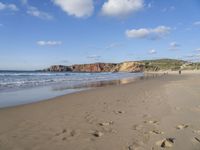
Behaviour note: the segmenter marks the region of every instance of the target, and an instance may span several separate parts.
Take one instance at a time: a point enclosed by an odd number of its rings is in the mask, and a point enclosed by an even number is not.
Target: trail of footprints
[[[164,135],[165,133],[157,128],[159,124],[159,121],[155,120],[145,120],[143,123],[139,124],[133,125],[132,129],[136,131],[137,131],[140,136],[138,136],[139,138],[142,137],[144,138],[137,140],[134,139],[132,143],[127,146],[127,150],[141,150],[145,149],[144,143],[147,143],[149,140],[151,135]],[[153,150],[159,147],[163,149],[168,148],[172,148],[175,143],[176,139],[177,138],[171,137],[168,137],[164,138],[155,142],[155,144],[151,149]],[[192,132],[197,135],[191,140],[194,142],[196,142],[200,144],[200,138],[197,136],[200,136],[200,130],[195,130],[191,128],[189,128],[193,130]],[[188,128],[191,126],[188,124],[181,124],[174,127],[174,128],[178,130],[183,130]],[[146,116],[147,115],[142,116],[145,118]]]
[[[145,149],[145,144],[147,144],[150,139],[151,136],[155,135],[165,135],[164,131],[158,129],[159,125],[159,120],[147,119],[152,117],[149,115],[143,115],[144,120],[145,119],[142,123],[133,125],[132,130],[136,131],[139,136],[137,137],[140,139],[133,139],[131,143],[129,143],[126,147],[127,150],[141,150]],[[86,112],[84,119],[85,119],[88,124],[95,125],[96,130],[88,131],[89,134],[96,138],[100,138],[104,136],[105,134],[110,133],[118,133],[113,128],[114,121],[100,121],[96,116],[91,114],[91,113]],[[63,129],[63,130],[55,134],[55,136],[64,141],[69,140],[80,135],[80,131],[71,129]],[[167,148],[171,148],[176,142],[176,138],[172,137],[166,137],[155,142],[151,149],[153,150],[157,147],[159,147],[163,149]],[[195,129],[194,131],[194,128],[192,132],[197,135],[191,140],[200,144],[200,137],[199,139],[200,134],[200,130]],[[189,124],[181,124],[174,127],[178,131],[183,130],[188,128],[192,129]],[[120,110],[114,110],[113,113],[117,115],[121,115],[127,112]]]

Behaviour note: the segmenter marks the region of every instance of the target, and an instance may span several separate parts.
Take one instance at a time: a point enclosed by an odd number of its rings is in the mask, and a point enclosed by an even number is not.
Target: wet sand
[[[127,84],[102,87],[90,90],[58,97],[54,99],[26,105],[9,108],[0,109],[0,150],[81,150],[158,150],[162,149],[187,150],[200,150],[200,74],[183,74],[181,75],[166,75],[142,80]]]

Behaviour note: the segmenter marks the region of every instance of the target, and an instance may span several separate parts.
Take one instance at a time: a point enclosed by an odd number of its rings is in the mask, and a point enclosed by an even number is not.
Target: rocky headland
[[[85,64],[80,64],[69,66],[58,65],[54,65],[44,70],[44,71],[57,72],[142,72],[144,69],[144,64],[139,62],[125,62],[117,64],[115,63],[103,63]]]
[[[83,64],[78,64],[69,66],[59,65],[54,65],[48,68],[43,70],[43,71],[54,72],[135,72],[154,71],[163,71],[170,70],[168,71],[185,70],[199,70],[200,68],[200,63],[194,63],[181,60],[171,59],[158,59],[157,60],[153,60],[133,61],[128,61],[120,63],[103,63]]]

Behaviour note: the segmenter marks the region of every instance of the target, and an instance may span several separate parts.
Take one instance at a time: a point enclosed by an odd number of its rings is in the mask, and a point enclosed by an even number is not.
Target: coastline
[[[130,82],[136,78],[143,76],[143,73],[91,73],[93,74],[87,73],[59,73],[48,73],[42,74],[41,72],[35,74],[33,73],[30,74],[28,73],[21,72],[13,75],[6,73],[2,75],[4,77],[5,74],[9,78],[5,80],[11,81],[13,82],[4,82],[0,86],[0,108],[11,107],[26,104],[33,103],[44,100],[68,94],[99,87],[120,84],[124,84]],[[22,80],[21,75],[23,78]]]
[[[109,149],[130,150],[132,147],[140,149],[150,149],[148,148],[160,149],[159,145],[155,144],[160,140],[167,138],[175,138],[175,143],[172,144],[172,149],[199,149],[199,143],[195,138],[199,138],[198,130],[200,129],[198,118],[199,113],[198,102],[199,95],[198,87],[200,80],[197,74],[190,74],[176,75],[171,73],[168,75],[157,77],[146,80],[142,80],[126,84],[103,87],[57,97],[49,100],[41,101],[36,103],[13,107],[0,109],[0,118],[1,122],[0,131],[0,149],[34,149],[41,150],[68,149],[72,150]],[[186,124],[189,126],[178,131],[175,127],[180,124]]]

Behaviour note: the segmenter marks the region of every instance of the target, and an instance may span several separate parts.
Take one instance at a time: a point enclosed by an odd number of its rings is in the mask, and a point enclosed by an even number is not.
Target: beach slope
[[[0,109],[0,149],[3,150],[90,150],[156,150],[168,148],[176,150],[200,150],[200,79],[198,74],[182,75],[165,75],[155,78],[145,79],[128,84],[104,87],[63,96],[53,99],[32,104],[8,108]]]

